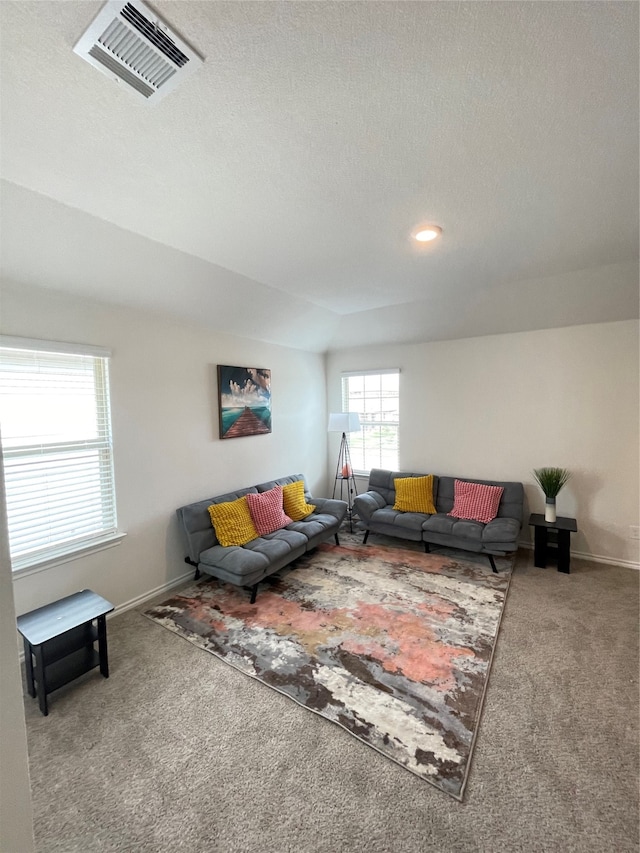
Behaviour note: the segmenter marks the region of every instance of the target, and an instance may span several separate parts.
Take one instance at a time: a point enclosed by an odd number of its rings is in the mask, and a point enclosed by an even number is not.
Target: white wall
[[[327,440],[324,356],[215,333],[149,313],[104,305],[41,289],[2,283],[2,330],[4,334],[105,346],[111,349],[111,398],[119,527],[128,534],[119,546],[34,574],[15,578],[15,606],[18,614],[83,588],[91,588],[118,606],[176,579],[187,571],[174,510],[183,504],[292,473],[304,473],[314,494],[325,494]],[[273,433],[263,436],[219,441],[218,428],[216,364],[268,367],[272,372]]]
[[[304,472],[314,493],[322,495],[333,481],[339,436],[333,436],[327,453],[325,359],[319,355],[220,334],[146,312],[110,306],[49,291],[5,282],[2,288],[2,327],[6,334],[100,345],[112,348],[111,387],[119,525],[127,534],[121,545],[35,574],[16,578],[14,588],[17,614],[84,587],[92,588],[119,606],[182,576],[187,570],[174,512],[182,504],[289,473]],[[521,480],[525,483],[529,510],[542,510],[542,496],[531,475],[532,468],[554,464],[569,468],[574,476],[558,498],[559,514],[576,515],[580,531],[572,540],[575,551],[615,560],[639,563],[638,541],[629,538],[629,525],[638,525],[638,322],[623,322],[414,345],[362,348],[331,353],[326,359],[329,410],[340,410],[340,370],[399,367],[401,371],[401,468],[472,477]],[[219,441],[215,370],[218,363],[271,367],[274,433],[267,436]]]
[[[411,345],[363,348],[333,352],[327,359],[328,402],[330,411],[340,410],[340,371],[400,367],[400,469],[420,472],[525,482],[527,511],[543,511],[544,499],[530,472],[541,466],[567,467],[573,477],[557,498],[558,514],[577,517],[579,532],[571,538],[574,551],[607,559],[638,564],[640,542],[630,538],[629,526],[639,524],[639,464],[638,320]],[[530,528],[524,525],[522,539],[530,539]],[[334,473],[330,450],[328,477]]]
[[[16,641],[13,588],[7,538],[2,465],[2,458],[0,454],[0,727],[2,734],[0,742],[0,851],[7,853],[31,853],[34,848],[32,810],[23,694]]]

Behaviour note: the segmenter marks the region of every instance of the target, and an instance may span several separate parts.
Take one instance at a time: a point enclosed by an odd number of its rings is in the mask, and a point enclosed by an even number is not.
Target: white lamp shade
[[[329,417],[328,432],[340,432],[342,433],[353,432],[360,430],[360,421],[358,413],[352,412],[343,412],[339,413],[331,413]]]

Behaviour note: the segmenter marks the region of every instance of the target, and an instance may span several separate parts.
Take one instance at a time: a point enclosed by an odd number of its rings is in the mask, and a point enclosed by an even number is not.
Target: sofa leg
[[[338,547],[340,544],[338,533],[336,533],[334,534],[335,540],[335,542]]]
[[[251,589],[251,593],[250,604],[254,604],[255,603],[258,589],[258,583],[255,583]]]
[[[362,544],[364,544],[363,545],[367,543],[367,541],[369,534],[370,530],[366,530],[364,536]]]
[[[487,554],[491,566],[494,573],[498,573],[495,563],[493,555],[489,554]]]
[[[430,544],[426,541],[424,541],[424,548],[426,553],[430,553]]]
[[[197,563],[193,561],[188,557],[186,557],[184,561],[188,564],[195,567],[196,571],[195,572],[194,579],[196,580],[200,578],[201,574]]]

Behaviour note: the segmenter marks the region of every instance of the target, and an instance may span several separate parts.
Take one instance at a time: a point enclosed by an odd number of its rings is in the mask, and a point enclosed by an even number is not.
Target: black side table
[[[554,553],[557,557],[557,571],[570,574],[570,532],[577,532],[577,519],[566,517],[557,517],[555,522],[546,522],[543,514],[531,513],[528,525],[534,526],[534,563],[536,567],[545,568],[549,557]]]
[[[114,605],[90,590],[83,590],[60,600],[17,617],[17,627],[24,641],[26,678],[29,696],[38,697],[41,713],[48,715],[47,695],[65,684],[97,666],[105,678],[109,678],[106,626],[106,614],[114,610]],[[94,643],[97,639],[98,651],[94,650]]]

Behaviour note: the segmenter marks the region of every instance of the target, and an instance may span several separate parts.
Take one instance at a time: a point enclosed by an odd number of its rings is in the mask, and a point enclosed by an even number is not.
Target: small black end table
[[[90,590],[83,590],[60,600],[17,617],[17,627],[24,640],[25,664],[28,693],[33,697],[38,696],[40,709],[44,716],[48,715],[47,695],[65,684],[97,666],[105,678],[109,678],[106,626],[106,614],[114,610],[114,605]],[[94,643],[97,639],[98,651],[94,650]]]
[[[545,568],[550,555],[555,553],[557,557],[557,571],[570,574],[570,534],[577,531],[577,519],[566,517],[557,517],[555,522],[546,522],[543,514],[531,513],[528,525],[534,526],[534,563],[536,567]]]

